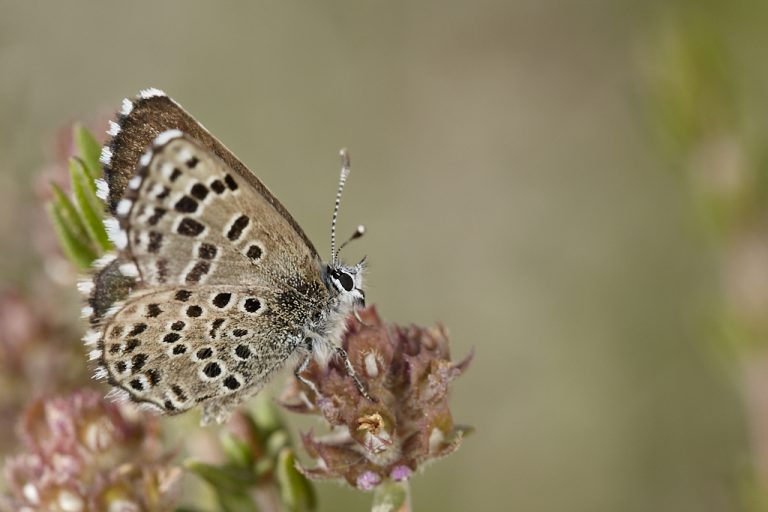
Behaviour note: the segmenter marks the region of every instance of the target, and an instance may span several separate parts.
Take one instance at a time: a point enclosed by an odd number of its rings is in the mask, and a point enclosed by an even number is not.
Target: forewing
[[[116,211],[119,227],[114,237],[118,246],[137,266],[143,285],[239,284],[244,283],[283,287],[287,276],[299,275],[310,280],[319,278],[318,265],[310,249],[280,214],[246,181],[235,173],[220,159],[190,137],[177,131],[169,131],[160,135],[141,159],[136,175],[129,182],[123,198],[118,203]]]
[[[133,99],[125,99],[115,122],[111,122],[109,133],[111,137],[102,150],[102,163],[104,167],[104,181],[100,187],[101,197],[107,201],[110,209],[114,214],[129,180],[133,177],[140,158],[160,133],[175,129],[187,134],[208,151],[222,160],[233,173],[238,176],[281,216],[303,241],[313,255],[317,258],[317,252],[312,243],[292,216],[259,179],[217,139],[180,106],[163,92],[156,89],[146,89]]]

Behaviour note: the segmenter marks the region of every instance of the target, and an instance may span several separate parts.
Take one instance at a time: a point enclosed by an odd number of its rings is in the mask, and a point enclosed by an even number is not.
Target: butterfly
[[[112,137],[102,149],[103,179],[97,182],[98,193],[112,214],[104,223],[117,251],[95,261],[93,276],[78,285],[88,300],[83,312],[91,327],[83,339],[97,365],[95,376],[113,386],[110,396],[126,398],[164,414],[177,414],[202,405],[202,424],[225,421],[237,406],[261,389],[274,373],[291,361],[298,362],[294,375],[316,391],[314,384],[300,376],[314,357],[324,364],[333,356],[340,357],[359,392],[370,399],[340,343],[350,315],[366,304],[363,286],[364,260],[350,267],[340,262],[338,253],[347,243],[365,233],[362,226],[337,250],[335,228],[342,191],[349,172],[349,157],[342,151],[342,170],[332,218],[330,262],[324,263],[304,231],[261,181],[186,111],[159,89],[145,89],[133,100],[126,99],[107,133]]]

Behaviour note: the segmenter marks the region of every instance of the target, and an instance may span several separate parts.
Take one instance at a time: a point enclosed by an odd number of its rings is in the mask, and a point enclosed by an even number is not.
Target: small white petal
[[[378,367],[375,354],[372,352],[370,352],[365,355],[364,360],[365,369],[366,373],[370,378],[374,378],[378,376]]]
[[[61,510],[65,512],[79,512],[84,510],[84,503],[81,497],[66,489],[61,489],[58,494],[58,504]]]
[[[29,503],[35,504],[39,503],[40,498],[38,489],[31,483],[26,483],[23,487],[22,491],[24,496]]]

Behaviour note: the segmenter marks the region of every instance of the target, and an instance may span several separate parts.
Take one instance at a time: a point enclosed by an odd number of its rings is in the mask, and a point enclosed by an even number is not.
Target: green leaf
[[[253,483],[252,472],[246,469],[229,466],[225,466],[219,467],[196,461],[186,461],[185,467],[205,480],[215,488],[227,492],[237,492],[247,488]]]
[[[91,243],[90,238],[79,213],[58,185],[52,184],[54,199],[49,205],[48,211],[65,254],[81,269],[86,269],[98,255]]]
[[[259,508],[247,492],[229,493],[224,493],[218,492],[217,494],[221,508],[225,512],[259,512]]]
[[[274,431],[285,429],[285,425],[282,420],[274,404],[265,394],[259,394],[256,398],[254,407],[250,416],[252,417],[253,423],[259,434],[260,440],[266,440]]]
[[[221,446],[229,461],[234,465],[249,468],[253,466],[254,462],[254,456],[249,446],[245,443],[233,435],[227,432],[222,432],[220,439]]]
[[[224,512],[258,512],[258,508],[249,495],[249,489],[254,483],[252,472],[243,468],[237,468],[230,465],[219,467],[195,461],[186,461],[185,467],[209,483],[215,490],[220,506]]]
[[[77,158],[71,158],[69,162],[69,169],[75,201],[79,210],[85,228],[92,242],[103,251],[108,251],[111,247],[102,219],[103,204],[95,194],[95,186],[84,165],[83,161]]]
[[[387,480],[376,487],[371,512],[405,512],[410,511],[408,482],[395,482]]]
[[[281,498],[283,503],[287,509],[293,512],[301,512],[314,510],[316,506],[316,501],[314,489],[308,479],[297,470],[296,467],[294,454],[290,448],[284,448],[279,454],[275,475],[280,488]]]
[[[92,181],[101,177],[101,165],[99,159],[100,157],[101,147],[89,130],[77,122],[73,129],[73,136],[78,152],[84,163],[86,169]]]
[[[284,448],[289,447],[290,443],[290,438],[285,430],[280,429],[273,432],[266,441],[265,452],[268,457],[278,457]]]
[[[76,235],[72,230],[69,224],[60,204],[56,202],[52,202],[47,205],[47,210],[62,249],[69,260],[75,264],[79,269],[83,270],[87,269],[96,257],[95,252]]]

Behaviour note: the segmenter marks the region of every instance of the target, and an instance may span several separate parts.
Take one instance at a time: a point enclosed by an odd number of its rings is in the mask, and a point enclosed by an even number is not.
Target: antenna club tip
[[[359,235],[363,235],[366,231],[366,227],[363,225],[358,225],[356,231]]]
[[[343,148],[339,151],[339,155],[341,159],[342,165],[342,167],[348,169],[350,166],[350,161],[349,154],[347,148]]]

